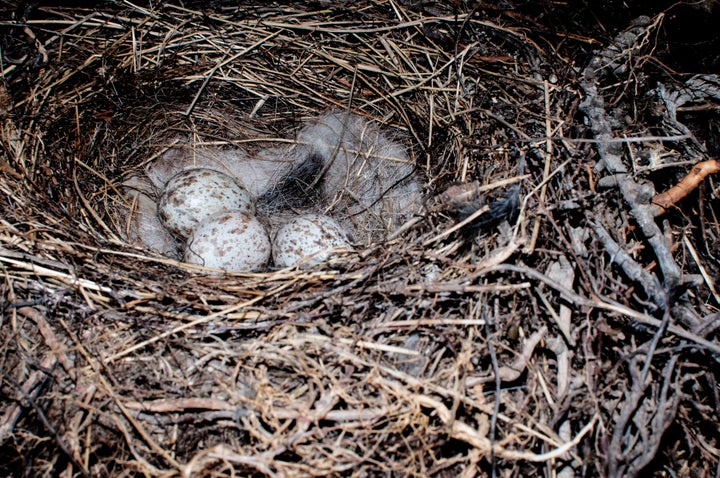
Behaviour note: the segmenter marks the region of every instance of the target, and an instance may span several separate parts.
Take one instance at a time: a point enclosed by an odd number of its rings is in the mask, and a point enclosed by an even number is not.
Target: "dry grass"
[[[576,80],[582,70],[567,53],[586,56],[607,41],[572,36],[555,49],[531,19],[454,11],[449,6],[423,12],[402,2],[363,2],[317,9],[304,5],[196,8],[170,5],[148,10],[125,3],[94,10],[39,8],[23,25],[4,7],[3,77],[0,86],[0,284],[1,336],[0,467],[5,475],[26,476],[380,476],[559,476],[632,475],[648,462],[655,475],[714,476],[719,468],[718,299],[711,282],[718,274],[718,202],[711,182],[659,220],[683,283],[664,283],[651,247],[615,186],[603,187],[596,145],[577,108],[584,95]],[[122,241],[124,202],[118,186],[182,136],[196,143],[249,147],[291,136],[301,121],[332,108],[343,108],[383,122],[387,131],[407,142],[427,183],[428,209],[394,238],[311,270],[206,277],[186,265],[132,247]],[[650,42],[640,42],[621,81],[597,80],[618,136],[676,136],[677,131],[653,118],[642,73],[653,74]],[[668,153],[673,168],[639,171],[632,179],[666,188],[702,154],[686,136],[683,141],[617,143],[627,163]],[[461,221],[515,186],[520,185],[519,215],[480,230]],[[625,265],[612,262],[624,251]]]

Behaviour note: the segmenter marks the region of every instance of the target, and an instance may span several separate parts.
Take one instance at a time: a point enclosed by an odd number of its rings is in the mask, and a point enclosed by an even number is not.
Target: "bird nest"
[[[491,7],[462,10],[458,1],[424,8],[412,2],[312,2],[212,4],[173,2],[146,8],[120,1],[97,8],[3,8],[3,77],[0,86],[0,236],[2,375],[0,410],[0,468],[5,476],[498,476],[635,476],[641,472],[700,476],[715,475],[720,466],[718,331],[720,228],[712,134],[716,135],[720,82],[713,76],[671,75],[658,58],[665,16],[642,17],[605,37],[601,28],[552,30],[551,15],[516,15]],[[185,137],[193,148],[260,150],[268,143],[291,141],[306,121],[330,111],[346,111],[364,118],[406,148],[422,184],[423,207],[390,235],[311,267],[207,275],[201,269],[127,241],[129,200],[122,187]]]

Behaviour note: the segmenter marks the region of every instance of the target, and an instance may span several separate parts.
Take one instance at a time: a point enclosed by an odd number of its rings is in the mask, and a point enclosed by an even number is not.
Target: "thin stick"
[[[653,197],[651,203],[658,207],[657,216],[663,213],[670,207],[686,197],[692,191],[700,185],[700,184],[708,175],[720,172],[720,160],[715,159],[711,159],[697,163],[685,177],[677,184],[666,191]]]
[[[717,304],[720,304],[720,296],[717,291],[714,284],[714,280],[710,276],[702,263],[698,254],[692,243],[690,241],[686,234],[683,238],[683,242],[687,248],[699,269],[701,274],[704,279],[714,298]]]
[[[540,190],[539,203],[539,208],[544,209],[547,193],[547,179],[550,173],[551,163],[553,151],[553,142],[548,139],[546,143],[545,163],[543,173],[543,182]],[[543,82],[544,90],[545,118],[546,135],[549,139],[552,134],[552,128],[550,116],[550,107],[549,90],[547,80]],[[530,240],[524,251],[531,254],[534,252],[541,225],[542,216],[538,214],[535,218],[533,229]]]

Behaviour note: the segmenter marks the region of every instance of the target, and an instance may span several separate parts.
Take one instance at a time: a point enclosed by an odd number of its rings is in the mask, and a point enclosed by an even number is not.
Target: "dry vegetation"
[[[651,197],[678,182],[697,162],[717,156],[719,80],[683,74],[665,67],[661,39],[668,16],[661,14],[616,28],[548,28],[551,4],[532,17],[490,7],[460,8],[460,1],[423,8],[403,1],[317,2],[195,6],[178,2],[146,9],[122,1],[97,9],[3,6],[0,100],[0,340],[0,475],[9,476],[601,476],[717,476],[720,472],[720,344],[719,338],[720,206],[713,162],[684,184],[696,188],[662,212]],[[211,277],[124,243],[122,182],[184,135],[201,144],[257,146],[263,141],[290,137],[302,120],[333,108],[345,108],[378,121],[410,147],[427,184],[427,210],[395,238],[313,269]],[[500,212],[517,193],[516,210],[502,221],[487,222],[478,211]]]

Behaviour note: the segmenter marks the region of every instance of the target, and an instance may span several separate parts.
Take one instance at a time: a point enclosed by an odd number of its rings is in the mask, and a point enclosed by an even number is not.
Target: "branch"
[[[588,118],[594,137],[598,140],[597,149],[600,156],[602,165],[608,173],[616,178],[618,187],[623,197],[630,207],[632,216],[638,224],[654,251],[663,274],[666,288],[670,290],[680,283],[681,271],[674,259],[662,233],[655,221],[656,206],[650,203],[654,191],[651,185],[636,182],[628,171],[623,162],[623,146],[613,141],[613,131],[609,117],[605,110],[604,99],[598,90],[599,79],[611,69],[618,71],[615,52],[623,52],[637,48],[637,43],[643,39],[647,33],[647,24],[631,27],[617,37],[615,43],[595,55],[585,69],[580,79],[580,85],[586,96],[578,107]]]

